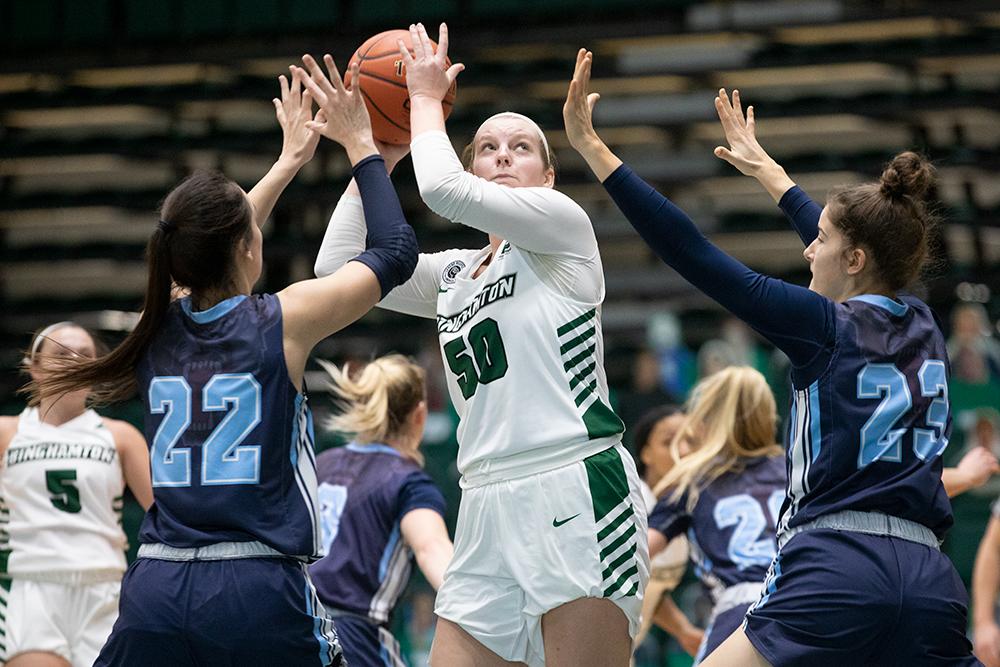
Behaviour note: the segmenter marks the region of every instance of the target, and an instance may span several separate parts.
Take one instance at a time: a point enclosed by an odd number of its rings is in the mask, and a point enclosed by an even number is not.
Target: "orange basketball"
[[[405,68],[400,57],[397,41],[401,39],[412,54],[413,50],[409,32],[405,30],[390,30],[375,35],[363,43],[351,58],[348,68],[355,62],[359,63],[359,86],[369,112],[374,137],[380,141],[391,144],[408,144],[410,140],[410,106],[406,82]],[[456,93],[456,86],[454,82],[443,101],[444,118],[449,116],[453,106]],[[345,85],[351,85],[349,70],[345,77]],[[433,42],[435,51],[438,46]]]

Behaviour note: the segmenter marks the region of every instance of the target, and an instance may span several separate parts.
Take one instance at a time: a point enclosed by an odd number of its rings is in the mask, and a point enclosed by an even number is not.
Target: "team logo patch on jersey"
[[[466,263],[460,260],[455,260],[448,264],[444,269],[442,273],[442,282],[449,284],[454,284],[457,276],[466,266]]]
[[[491,283],[484,286],[465,308],[458,312],[448,316],[438,315],[437,320],[439,333],[453,333],[459,331],[465,324],[471,320],[480,309],[498,301],[513,296],[515,288],[516,274],[508,274]]]

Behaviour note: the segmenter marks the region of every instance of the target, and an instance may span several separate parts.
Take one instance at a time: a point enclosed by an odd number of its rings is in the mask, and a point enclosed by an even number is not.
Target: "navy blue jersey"
[[[687,531],[696,573],[706,587],[718,594],[722,588],[745,582],[763,582],[776,552],[775,527],[785,495],[786,478],[784,457],[751,458],[742,470],[725,474],[703,488],[694,507],[689,512],[687,494],[676,501],[671,501],[669,492],[659,500],[649,516],[649,527],[662,533],[669,540]]]
[[[326,451],[318,457],[319,492],[326,556],[309,569],[322,603],[330,609],[367,617],[377,623],[385,623],[408,582],[412,566],[412,552],[405,543],[400,532],[400,520],[410,511],[421,508],[431,509],[445,515],[445,498],[427,474],[414,462],[386,444],[352,444]]]
[[[203,312],[192,312],[188,297],[172,303],[161,328],[137,367],[139,390],[145,409],[145,435],[149,443],[154,503],[145,516],[139,538],[142,543],[158,542],[181,548],[197,547],[219,542],[259,541],[287,555],[310,561],[321,556],[312,419],[304,393],[299,393],[290,381],[284,359],[281,308],[276,295],[234,296]]]
[[[947,393],[949,367],[944,338],[929,307],[916,298],[863,295],[835,305],[835,337],[830,360],[824,369],[792,368],[794,393],[788,433],[788,496],[778,530],[802,524],[822,515],[842,510],[877,511],[924,524],[942,538],[952,523],[951,505],[941,482],[942,463],[940,455],[948,443],[952,425]]]
[[[947,445],[951,427],[948,393],[949,367],[943,335],[929,307],[916,298],[861,295],[841,304],[810,290],[755,272],[709,243],[686,214],[622,164],[604,183],[614,201],[655,252],[689,281],[735,314],[790,357],[794,392],[788,447],[788,492],[778,529],[797,526],[823,514],[846,510],[881,512],[921,523],[942,537],[953,522],[950,505],[941,481],[941,454]],[[795,186],[784,195],[780,205],[806,244],[816,238],[821,209]]]

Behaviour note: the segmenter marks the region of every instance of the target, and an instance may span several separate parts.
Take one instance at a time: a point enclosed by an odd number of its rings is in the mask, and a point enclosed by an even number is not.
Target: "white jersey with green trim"
[[[464,487],[540,472],[579,461],[618,443],[624,426],[610,408],[604,369],[600,309],[604,296],[603,270],[595,233],[587,213],[569,197],[551,187],[511,187],[485,180],[464,170],[445,132],[429,131],[415,136],[411,143],[413,165],[422,198],[433,211],[447,219],[505,240],[492,259],[490,247],[421,253],[413,277],[387,294],[378,307],[436,320],[450,394],[460,418],[458,466]],[[330,275],[364,250],[367,232],[361,199],[345,193],[333,213],[314,267],[318,276]],[[490,257],[489,266],[474,279],[475,272]]]
[[[90,409],[59,427],[41,422],[37,407],[29,407],[19,415],[17,431],[6,449],[0,473],[0,576],[46,579],[64,573],[103,572],[120,577],[126,566],[124,552],[128,545],[120,522],[125,482],[114,438],[97,413]]]
[[[617,444],[624,427],[610,407],[603,363],[603,345],[599,303],[582,302],[555,292],[534,273],[537,263],[510,242],[504,242],[486,269],[476,279],[471,276],[490,252],[486,249],[452,277],[443,275],[437,302],[437,325],[450,395],[460,417],[458,466],[467,484],[550,469],[579,460]]]

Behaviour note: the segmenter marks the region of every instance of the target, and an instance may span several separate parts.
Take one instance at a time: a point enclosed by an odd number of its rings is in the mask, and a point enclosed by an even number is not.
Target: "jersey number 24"
[[[222,420],[202,443],[200,485],[255,484],[259,482],[260,466],[260,445],[242,445],[243,441],[261,420],[261,387],[251,373],[215,374],[203,387],[201,406],[203,412],[228,412]],[[149,408],[153,414],[165,414],[155,434],[150,455],[153,487],[188,487],[192,484],[191,449],[175,446],[192,422],[192,389],[183,376],[157,376],[151,381],[148,392]]]

